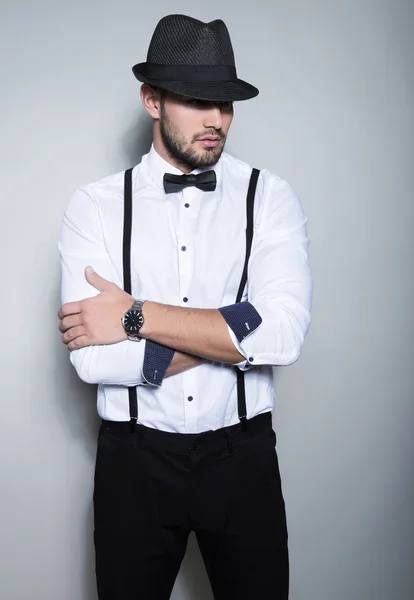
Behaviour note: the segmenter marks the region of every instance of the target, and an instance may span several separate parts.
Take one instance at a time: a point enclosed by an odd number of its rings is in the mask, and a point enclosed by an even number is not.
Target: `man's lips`
[[[218,146],[218,145],[221,140],[221,138],[217,136],[206,136],[202,138],[199,138],[197,141],[201,143],[203,146],[208,147],[214,147]]]

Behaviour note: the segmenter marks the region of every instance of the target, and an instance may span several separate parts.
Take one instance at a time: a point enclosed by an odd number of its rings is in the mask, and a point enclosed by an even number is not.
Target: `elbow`
[[[282,331],[279,331],[279,338],[281,342],[281,350],[278,363],[278,366],[288,366],[296,362],[299,358],[306,334],[310,325],[310,315],[300,323],[295,319],[288,321]]]
[[[262,323],[258,329],[258,335],[257,340],[261,347],[258,353],[262,355],[261,361],[256,364],[266,364],[274,366],[288,366],[296,362],[300,355],[303,344],[311,322],[310,301],[301,301],[290,294],[280,295],[268,297],[254,304],[262,318]],[[253,342],[250,348],[254,357]],[[252,342],[254,334],[252,334]]]
[[[277,362],[277,366],[288,366],[294,363],[298,360],[300,353],[301,348],[301,344],[299,345],[295,344],[282,350],[284,351],[280,354],[280,358]]]

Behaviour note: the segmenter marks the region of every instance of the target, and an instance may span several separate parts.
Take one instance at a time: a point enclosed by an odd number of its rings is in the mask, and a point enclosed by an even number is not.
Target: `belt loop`
[[[228,452],[230,456],[234,454],[234,448],[232,440],[227,427],[226,429],[225,427],[225,434],[227,443],[228,451]]]
[[[241,419],[240,420],[241,428],[243,432],[246,432],[248,427],[248,421],[246,417],[247,416],[243,416],[239,418]]]
[[[136,433],[137,419],[138,418],[132,417],[130,421],[130,425],[131,433],[135,434]]]

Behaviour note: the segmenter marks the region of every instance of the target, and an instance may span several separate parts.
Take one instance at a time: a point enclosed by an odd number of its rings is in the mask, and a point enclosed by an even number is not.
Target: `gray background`
[[[130,1],[2,0],[0,21],[1,199],[1,331],[2,432],[0,462],[0,596],[2,600],[94,600],[91,493],[97,423],[93,389],[78,381],[58,336],[56,313],[59,307],[59,267],[57,243],[64,206],[77,187],[137,163],[150,144],[150,125],[140,106],[139,87],[129,68],[145,58],[149,39],[157,21],[166,14],[179,11],[205,20],[224,18],[232,35],[240,76],[262,89],[259,98],[237,105],[228,151],[258,167],[270,169],[288,180],[301,198],[308,216],[315,289],[313,323],[298,364],[276,372],[277,400],[275,419],[290,529],[292,600],[409,600],[414,598],[413,554],[414,535],[413,436],[413,205],[413,3],[408,0],[308,0],[194,3],[189,1],[142,3]],[[211,596],[198,552],[192,540],[173,594],[173,600],[209,600]]]

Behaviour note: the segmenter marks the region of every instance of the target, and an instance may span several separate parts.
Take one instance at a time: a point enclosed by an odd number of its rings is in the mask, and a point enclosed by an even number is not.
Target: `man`
[[[183,557],[190,530],[196,534],[216,600],[285,600],[288,596],[288,562],[286,522],[271,416],[274,401],[272,366],[295,362],[310,322],[311,282],[307,253],[306,221],[301,205],[287,183],[266,171],[255,174],[249,166],[222,152],[233,117],[233,102],[255,97],[259,90],[237,78],[229,33],[221,20],[206,23],[181,15],[163,17],[153,34],[146,62],[132,68],[141,83],[141,100],[153,123],[153,147],[131,172],[117,174],[76,191],[66,210],[60,241],[63,305],[59,313],[61,337],[71,352],[70,358],[81,379],[98,385],[98,411],[103,420],[99,435],[94,490],[96,569],[99,600],[168,600]]]

